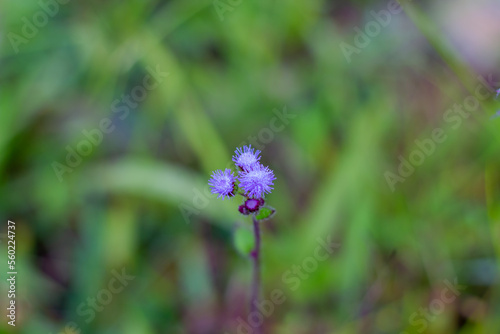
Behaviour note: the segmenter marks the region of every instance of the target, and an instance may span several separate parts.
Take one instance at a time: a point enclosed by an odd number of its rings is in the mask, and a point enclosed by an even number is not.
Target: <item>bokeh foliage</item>
[[[275,190],[266,199],[278,213],[263,225],[263,297],[268,298],[273,288],[285,291],[286,299],[266,320],[266,333],[416,333],[420,327],[410,324],[411,315],[440,295],[445,280],[456,280],[467,288],[429,324],[422,333],[496,333],[500,327],[499,273],[500,257],[500,121],[488,119],[498,106],[491,97],[456,129],[442,119],[447,110],[475,92],[478,74],[456,50],[440,27],[439,15],[431,15],[432,3],[414,3],[348,62],[338,45],[353,42],[355,25],[361,27],[372,18],[367,13],[387,7],[384,2],[282,1],[242,1],[220,17],[212,1],[165,1],[149,0],[68,2],[15,53],[7,33],[21,34],[23,16],[30,20],[41,8],[37,1],[7,1],[1,3],[0,175],[1,181],[0,219],[17,221],[18,333],[59,333],[73,320],[82,333],[236,333],[237,317],[246,318],[251,263],[235,249],[233,236],[249,226],[249,219],[238,215],[239,200],[221,201],[205,195],[210,171],[228,165],[234,147],[253,141],[262,152],[262,161],[276,172]],[[414,141],[431,138],[433,129],[441,127],[448,137],[392,192],[383,173],[397,171],[400,156],[407,159],[418,147]],[[82,131],[96,129],[103,118],[111,118],[115,129],[60,181],[53,169],[53,162],[65,163],[68,145],[74,149],[86,138]],[[136,278],[89,322],[77,312],[78,307],[107,287],[114,271],[124,269]],[[319,241],[329,237],[341,246],[292,291],[282,275],[312,255]],[[169,73],[123,120],[113,110],[114,102],[140,85],[152,69]],[[287,111],[291,116],[278,131],[272,130],[273,119]],[[0,333],[12,332],[4,319],[0,324]],[[1,263],[6,263],[5,251],[0,252]],[[2,310],[6,294],[2,285]]]

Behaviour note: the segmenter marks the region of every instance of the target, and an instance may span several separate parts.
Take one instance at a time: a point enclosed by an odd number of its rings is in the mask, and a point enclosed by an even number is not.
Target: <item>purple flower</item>
[[[254,165],[258,164],[260,159],[259,154],[262,152],[256,149],[254,153],[254,147],[253,149],[250,144],[249,146],[243,146],[243,148],[237,148],[235,151],[235,155],[231,158],[235,163],[241,170],[246,171]]]
[[[499,89],[495,92],[497,93],[495,99],[496,97],[497,99],[500,94],[500,89]]]
[[[235,196],[237,188],[235,184],[235,177],[231,170],[226,168],[224,172],[221,170],[217,170],[212,172],[212,176],[208,184],[212,187],[210,191],[214,194],[219,194],[218,198],[222,197],[223,201],[227,195],[228,198]]]
[[[240,172],[238,179],[240,182],[240,187],[243,188],[249,197],[258,198],[264,197],[265,193],[270,193],[273,188],[272,186],[275,179],[274,172],[270,169],[260,164],[255,164],[244,171]]]

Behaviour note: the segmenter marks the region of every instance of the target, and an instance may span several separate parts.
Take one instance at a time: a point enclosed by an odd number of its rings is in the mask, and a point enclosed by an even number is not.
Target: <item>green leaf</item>
[[[256,216],[256,219],[259,220],[263,220],[271,218],[275,213],[276,211],[274,208],[266,206],[261,208]]]
[[[244,256],[248,256],[254,248],[255,244],[253,232],[246,226],[237,226],[234,235],[234,244],[236,249]]]

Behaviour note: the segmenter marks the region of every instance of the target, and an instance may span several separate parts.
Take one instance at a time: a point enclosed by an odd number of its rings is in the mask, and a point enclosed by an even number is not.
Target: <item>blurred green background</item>
[[[235,247],[250,230],[250,220],[236,212],[241,199],[220,201],[206,192],[210,171],[230,166],[233,149],[249,143],[263,151],[261,160],[276,172],[275,190],[265,200],[278,210],[274,218],[263,223],[263,298],[267,300],[276,289],[286,298],[265,319],[264,332],[276,334],[425,333],[500,334],[500,119],[489,119],[500,106],[492,93],[500,80],[500,4],[496,1],[411,1],[402,13],[390,13],[391,1],[263,1],[259,0],[181,1],[138,0],[118,1],[3,1],[0,5],[0,128],[1,310],[0,333],[193,334],[251,333],[238,319],[247,322],[251,261]],[[16,222],[17,322],[15,329],[7,324],[7,218]],[[307,272],[293,272],[318,249],[318,238],[337,243],[335,251]],[[478,100],[478,89],[485,97],[469,112],[450,111],[454,106]],[[434,129],[441,129],[446,139],[435,142]],[[458,282],[460,290],[452,295],[449,283]],[[397,170],[409,160],[404,178]],[[398,175],[391,187],[388,172]],[[428,154],[417,144],[424,142]]]

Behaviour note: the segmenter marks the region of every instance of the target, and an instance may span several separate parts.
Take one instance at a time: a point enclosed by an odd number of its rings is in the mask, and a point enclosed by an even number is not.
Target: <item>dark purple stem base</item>
[[[260,290],[261,281],[260,278],[260,246],[261,242],[260,229],[259,221],[252,215],[254,229],[255,243],[255,247],[251,254],[253,261],[253,274],[250,307],[251,312],[259,312],[257,308]],[[255,328],[255,334],[261,334],[262,325]]]

